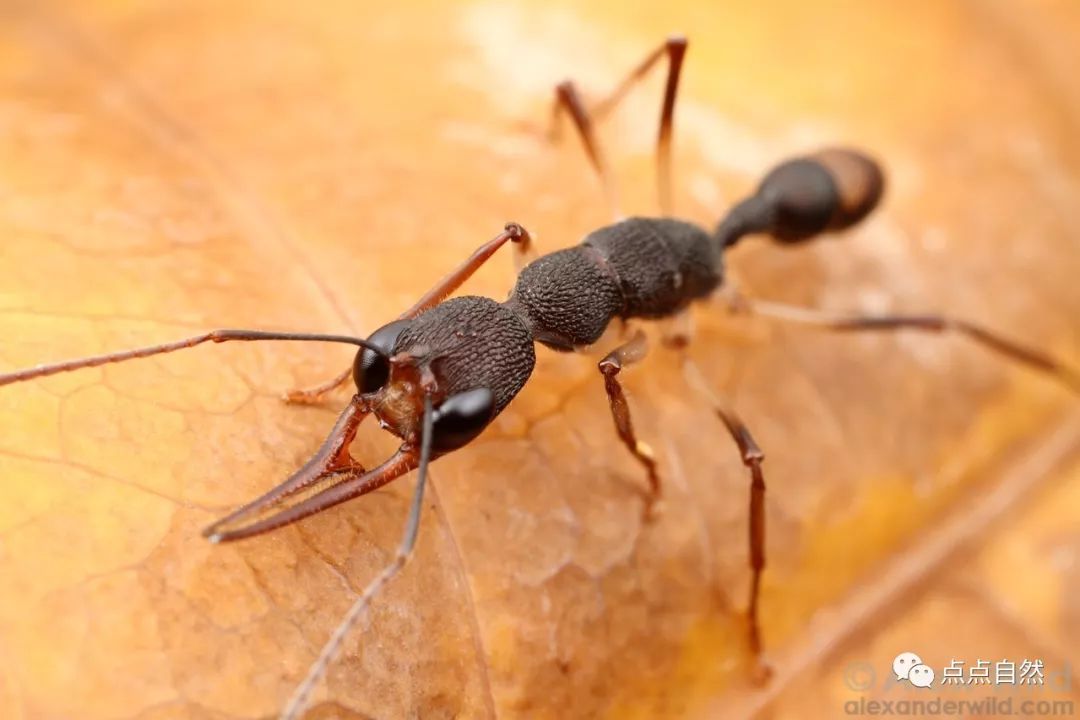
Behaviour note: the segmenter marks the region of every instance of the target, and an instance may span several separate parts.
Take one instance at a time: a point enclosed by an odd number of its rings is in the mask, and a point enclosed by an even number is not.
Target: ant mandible
[[[657,142],[658,181],[662,218],[624,218],[589,234],[581,244],[539,257],[522,268],[509,298],[502,303],[477,295],[446,299],[508,240],[517,244],[519,261],[528,255],[530,236],[522,226],[512,222],[400,316],[364,339],[337,335],[222,329],[175,342],[62,362],[0,375],[0,386],[74,370],[177,351],[208,342],[280,340],[348,343],[359,347],[352,367],[320,387],[288,393],[287,402],[314,403],[352,377],[358,390],[315,455],[282,484],[206,528],[203,534],[217,544],[269,532],[370,492],[419,467],[419,473],[403,537],[394,559],[358,597],[281,715],[290,719],[298,714],[352,625],[360,618],[377,592],[404,567],[415,547],[429,462],[470,443],[503,411],[528,380],[535,365],[534,343],[568,352],[597,342],[612,320],[671,318],[723,286],[723,253],[749,234],[764,234],[783,244],[801,243],[857,224],[878,204],[884,188],[883,172],[872,158],[852,149],[830,149],[787,161],[770,170],[750,197],[735,205],[712,232],[670,216],[672,129],[676,94],[687,41],[673,36],[648,56],[608,97],[589,109],[570,80],[556,87],[552,132],[563,112],[572,118],[614,214],[619,217],[617,193],[593,130],[594,121],[612,109],[635,83],[666,56],[668,69]],[[836,330],[893,330],[954,331],[1012,359],[1049,374],[1080,392],[1080,374],[1038,350],[1027,348],[974,324],[941,315],[838,316],[739,296],[732,303],[736,311]],[[758,667],[763,669],[758,604],[765,545],[763,453],[736,412],[709,387],[685,352],[682,359],[685,376],[707,399],[733,439],[751,476],[749,511],[749,562],[752,574],[748,607],[749,644]],[[661,492],[660,480],[652,451],[636,437],[618,374],[647,352],[641,331],[598,362],[618,436],[643,468],[649,481],[646,515]],[[362,420],[370,413],[403,443],[382,465],[368,471],[350,455],[349,447]],[[673,347],[686,347],[687,336],[669,337]]]

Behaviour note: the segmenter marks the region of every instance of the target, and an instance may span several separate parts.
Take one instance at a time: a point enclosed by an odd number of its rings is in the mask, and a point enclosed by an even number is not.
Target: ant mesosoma
[[[180,341],[53,364],[0,375],[0,386],[68,371],[177,351],[208,342],[279,340],[346,343],[359,346],[352,368],[322,386],[287,394],[287,402],[312,403],[353,377],[357,390],[317,453],[285,482],[205,529],[204,534],[214,543],[249,538],[295,522],[376,489],[419,467],[404,536],[393,560],[367,587],[341,622],[282,715],[296,717],[349,630],[384,584],[404,567],[416,542],[429,461],[468,445],[502,412],[526,383],[535,365],[534,343],[565,352],[596,343],[612,320],[668,318],[717,290],[723,284],[723,253],[749,234],[764,234],[784,244],[800,243],[859,223],[879,202],[885,183],[878,163],[854,149],[829,149],[781,163],[766,175],[754,193],[731,209],[713,232],[672,217],[622,219],[589,234],[581,244],[542,256],[523,266],[506,302],[475,296],[447,298],[508,240],[517,244],[519,260],[527,255],[531,238],[522,226],[512,222],[401,315],[364,339],[337,335],[221,329]],[[659,195],[664,216],[670,215],[670,154],[675,98],[687,41],[673,36],[648,56],[608,98],[587,109],[572,81],[556,86],[552,135],[562,112],[571,116],[615,215],[619,217],[617,193],[593,131],[593,122],[612,108],[651,67],[667,56],[668,70],[657,143]],[[1020,345],[978,326],[941,315],[832,316],[818,311],[737,297],[731,306],[738,311],[837,330],[913,329],[938,332],[955,331],[1080,390],[1080,374],[1041,352]],[[757,663],[762,658],[757,599],[765,558],[763,453],[738,415],[706,385],[702,375],[684,353],[683,366],[687,378],[711,404],[734,441],[750,474],[749,555],[752,578],[748,605],[749,645]],[[618,373],[646,353],[641,331],[598,362],[618,436],[643,467],[649,482],[646,512],[660,493],[660,481],[652,451],[636,438]],[[370,413],[403,443],[383,464],[367,471],[348,451],[360,423]],[[667,338],[672,347],[685,347],[688,337]]]

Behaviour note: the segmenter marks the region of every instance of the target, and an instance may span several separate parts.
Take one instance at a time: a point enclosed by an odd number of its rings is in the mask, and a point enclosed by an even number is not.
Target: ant
[[[783,162],[767,173],[754,192],[733,207],[712,232],[671,216],[671,147],[675,100],[687,41],[673,36],[650,54],[608,97],[589,109],[571,80],[556,86],[551,135],[563,113],[571,117],[615,216],[620,217],[617,194],[592,126],[648,71],[666,57],[668,72],[660,117],[657,153],[660,204],[664,218],[628,217],[591,232],[580,244],[523,263],[530,253],[530,235],[520,224],[510,223],[398,317],[364,339],[340,335],[225,329],[165,344],[67,361],[0,375],[0,386],[59,373],[178,351],[209,342],[252,341],[314,341],[357,345],[353,367],[318,387],[287,393],[287,402],[314,403],[352,378],[357,389],[317,453],[283,483],[206,528],[203,535],[216,544],[264,534],[375,490],[418,467],[418,477],[403,537],[392,562],[371,582],[346,614],[283,712],[282,718],[296,718],[350,629],[364,613],[373,597],[407,564],[416,543],[429,463],[470,443],[502,412],[527,382],[535,366],[535,342],[562,353],[595,344],[613,320],[671,318],[724,285],[724,253],[748,235],[763,234],[784,245],[799,244],[856,225],[878,205],[885,187],[883,171],[873,159],[854,149],[833,148]],[[1080,392],[1080,374],[1041,352],[1006,339],[980,326],[942,315],[835,316],[818,311],[735,296],[732,310],[840,331],[909,329],[959,333],[1009,358],[1053,376]],[[735,410],[708,387],[701,373],[684,352],[682,360],[685,377],[710,404],[732,438],[750,475],[749,562],[752,577],[748,605],[749,645],[761,677],[766,677],[757,602],[765,563],[764,454]],[[648,518],[662,490],[656,460],[649,446],[637,439],[619,374],[647,352],[641,330],[598,362],[618,437],[641,466],[649,483],[644,510]],[[516,244],[519,273],[515,287],[504,302],[476,296],[448,297],[508,241]],[[348,451],[362,420],[371,414],[403,443],[388,460],[368,471]],[[667,336],[665,343],[679,350],[689,342],[688,335]]]

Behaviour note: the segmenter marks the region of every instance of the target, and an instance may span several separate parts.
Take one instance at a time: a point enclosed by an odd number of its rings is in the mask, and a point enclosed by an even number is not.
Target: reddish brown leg
[[[1080,372],[1039,350],[1025,346],[975,324],[942,315],[885,315],[879,316],[831,314],[817,310],[778,303],[756,300],[740,296],[733,299],[733,308],[737,311],[746,312],[765,317],[841,331],[912,329],[939,333],[950,331],[963,335],[999,354],[1056,378],[1075,392],[1080,393]]]
[[[442,301],[461,285],[502,246],[508,241],[513,241],[517,249],[514,259],[518,273],[532,256],[532,246],[531,237],[525,229],[516,223],[508,223],[503,231],[480,247],[456,269],[444,278],[400,317],[405,318],[412,318]],[[296,389],[285,393],[284,398],[286,403],[307,405],[319,403],[329,393],[346,383],[352,375],[351,366],[332,379],[309,389]]]
[[[404,319],[415,317],[424,311],[438,304],[458,288],[501,247],[509,240],[517,244],[520,254],[525,255],[530,252],[531,238],[528,232],[518,223],[508,223],[503,231],[479,248],[457,268],[441,280],[404,313],[400,317]]]
[[[578,99],[576,103],[577,111],[559,93],[564,86],[574,87],[568,81],[557,88],[557,97],[554,114],[557,119],[561,105],[569,110],[581,135],[592,163],[604,183],[610,202],[614,197],[614,186],[607,177],[607,170],[600,156],[598,147],[592,135],[592,121],[598,121],[608,114],[639,81],[664,57],[668,58],[668,72],[661,112],[657,144],[658,186],[660,207],[663,214],[670,215],[672,210],[671,189],[671,146],[674,109],[681,69],[687,46],[686,38],[674,35],[653,51],[622,81],[610,95],[596,104],[590,113]]]
[[[683,367],[686,378],[711,404],[738,447],[742,461],[751,472],[751,485],[749,505],[749,562],[752,575],[748,604],[749,644],[756,666],[756,675],[763,680],[768,676],[769,670],[762,658],[763,647],[761,637],[759,611],[760,581],[765,565],[765,515],[764,511],[765,485],[761,465],[765,457],[746,426],[731,407],[709,387],[697,366],[688,356],[684,356]]]
[[[345,384],[352,377],[352,368],[349,367],[333,379],[311,388],[289,390],[283,396],[283,400],[287,403],[301,405],[313,405],[321,402],[326,395]]]
[[[571,117],[582,140],[586,155],[600,179],[612,216],[619,220],[622,216],[618,195],[618,189],[595,135],[592,120],[573,82],[568,80],[559,84],[555,90],[556,96],[552,119],[553,137],[560,111],[565,110]]]
[[[515,251],[513,255],[513,263],[515,278],[530,263],[537,258],[537,253],[531,238],[526,231],[523,237],[514,243]]]
[[[649,492],[646,497],[645,518],[651,517],[656,502],[660,496],[661,488],[654,455],[650,447],[636,438],[626,397],[617,376],[624,367],[642,359],[648,350],[644,333],[638,330],[631,339],[611,352],[598,363],[598,367],[603,376],[613,419],[620,439],[646,471],[649,483]]]

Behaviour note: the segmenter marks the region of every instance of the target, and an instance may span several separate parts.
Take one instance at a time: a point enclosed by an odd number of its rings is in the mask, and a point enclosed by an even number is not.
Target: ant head
[[[773,169],[760,184],[756,196],[770,214],[769,232],[780,242],[795,243],[811,239],[823,231],[845,229],[863,219],[879,203],[884,187],[884,176],[878,164],[866,155],[854,150],[837,148],[825,150],[808,157],[787,161]]]
[[[422,424],[424,396],[430,394],[434,407],[432,448],[437,453],[445,453],[464,446],[479,434],[517,391],[531,370],[533,360],[528,332],[522,327],[519,339],[515,333],[498,332],[517,319],[494,303],[481,298],[455,298],[413,319],[396,320],[375,331],[367,340],[374,348],[363,348],[356,355],[353,374],[359,394],[384,427],[408,442],[417,442]],[[504,363],[516,345],[524,345],[530,352],[523,359],[527,364],[521,377],[521,363],[509,368]]]

